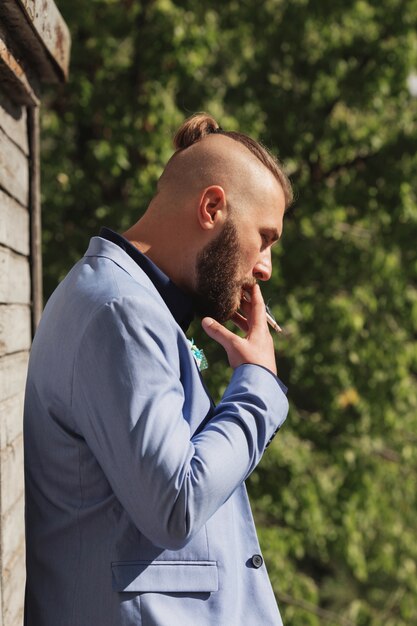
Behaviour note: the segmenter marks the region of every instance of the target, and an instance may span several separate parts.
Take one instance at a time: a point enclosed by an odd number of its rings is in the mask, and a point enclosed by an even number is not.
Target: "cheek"
[[[249,285],[253,282],[253,264],[240,264],[236,277],[236,286],[240,289],[244,284]]]
[[[242,279],[246,279],[252,276],[253,269],[257,262],[259,254],[260,241],[258,231],[254,232],[251,224],[242,227],[241,231],[239,232],[237,253],[238,257],[238,272],[241,278]]]
[[[240,264],[245,273],[251,273],[258,259],[259,253],[258,245],[248,245],[246,246],[242,246],[240,258]]]

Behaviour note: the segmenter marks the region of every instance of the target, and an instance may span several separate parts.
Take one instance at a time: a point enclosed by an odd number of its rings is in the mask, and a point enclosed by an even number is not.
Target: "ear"
[[[221,186],[213,185],[203,190],[198,207],[198,219],[201,227],[205,230],[209,230],[214,228],[219,224],[223,223],[226,217],[226,211],[227,207],[226,202],[226,195],[224,190]]]

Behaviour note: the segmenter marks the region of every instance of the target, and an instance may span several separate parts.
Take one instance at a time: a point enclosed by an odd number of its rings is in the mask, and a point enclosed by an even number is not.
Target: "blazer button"
[[[257,554],[256,554],[254,555],[253,555],[251,560],[254,567],[254,568],[258,568],[262,566],[263,562],[263,559],[261,555]]]

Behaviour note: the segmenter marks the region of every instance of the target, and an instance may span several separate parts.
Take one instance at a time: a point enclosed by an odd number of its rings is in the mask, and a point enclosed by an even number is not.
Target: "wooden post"
[[[32,334],[34,335],[42,313],[43,305],[42,264],[42,236],[41,213],[40,190],[40,154],[39,111],[39,107],[28,109],[29,165],[29,200],[30,222],[30,243],[31,287],[32,313]]]

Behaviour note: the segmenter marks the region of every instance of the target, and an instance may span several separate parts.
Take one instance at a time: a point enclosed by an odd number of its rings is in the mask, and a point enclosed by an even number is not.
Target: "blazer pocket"
[[[127,562],[112,562],[112,576],[113,590],[121,592],[213,592],[218,591],[218,569],[216,561],[131,561]]]

